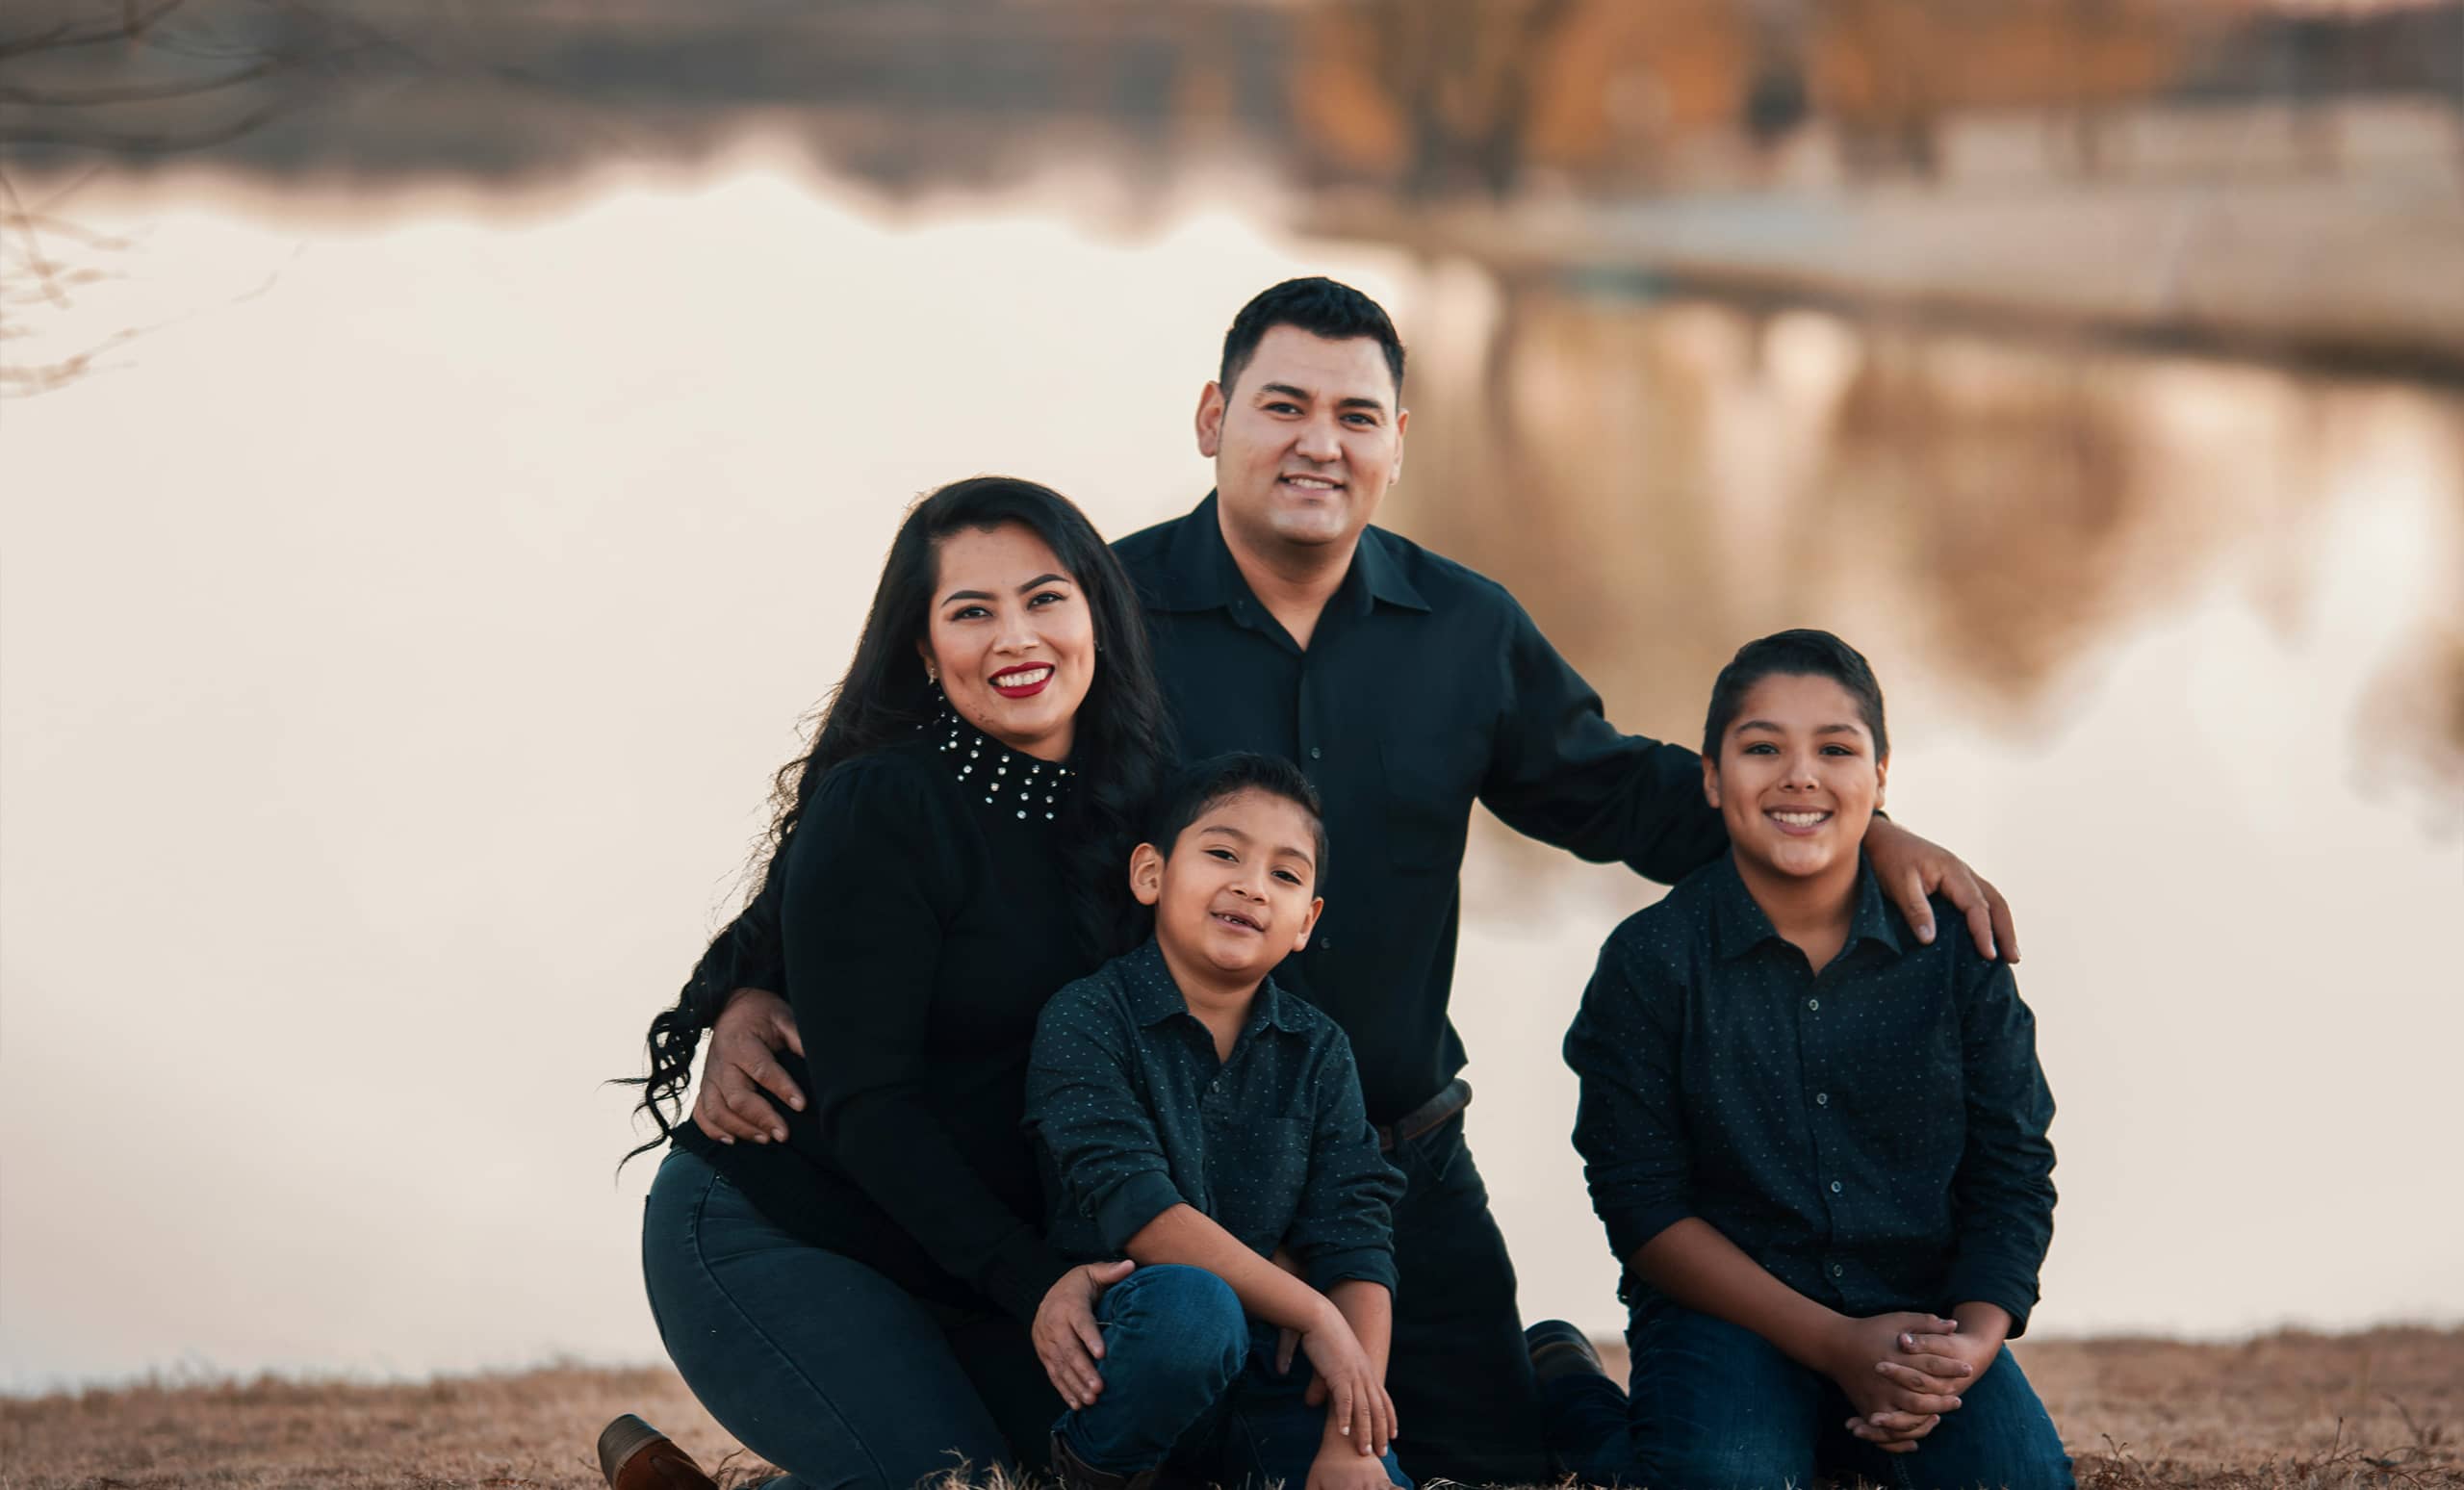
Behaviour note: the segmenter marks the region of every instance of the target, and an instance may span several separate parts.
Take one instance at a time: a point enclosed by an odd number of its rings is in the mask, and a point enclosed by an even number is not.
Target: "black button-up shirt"
[[[2034,1023],[2007,965],[1983,956],[1964,934],[1919,944],[1864,866],[1848,943],[1819,975],[1775,930],[1726,856],[1624,923],[1609,937],[1563,1050],[1582,1085],[1576,1132],[1594,1203],[1621,1263],[1675,1220],[1699,1216],[1791,1289],[1852,1315],[1996,1303],[2024,1330],[2051,1233],[2053,1151],[2046,1135],[2054,1105],[2035,1053]],[[1624,1297],[1640,1309],[1658,1296],[1630,1274]],[[1960,927],[1958,912],[1938,897],[1938,925]]]
[[[1725,849],[1725,830],[1702,795],[1698,758],[1689,750],[1618,732],[1604,718],[1597,694],[1553,649],[1518,603],[1498,583],[1375,527],[1363,531],[1354,561],[1302,651],[1245,585],[1223,541],[1212,494],[1192,513],[1124,538],[1115,546],[1146,606],[1159,676],[1188,757],[1245,749],[1287,758],[1308,774],[1324,801],[1330,861],[1320,884],[1326,906],[1310,948],[1278,969],[1283,983],[1329,1014],[1350,1037],[1370,1115],[1389,1123],[1432,1096],[1466,1062],[1447,1014],[1460,915],[1458,877],[1474,800],[1521,832],[1597,861],[1622,861],[1648,877],[1671,884]]]
[[[1040,1016],[1029,1066],[1025,1120],[1037,1139],[1051,1204],[1050,1246],[1066,1258],[1089,1260],[1120,1257],[1130,1237],[1175,1204],[1188,1203],[1265,1257],[1282,1244],[1301,1262],[1305,1278],[1321,1292],[1348,1277],[1395,1287],[1391,1214],[1404,1177],[1384,1160],[1365,1113],[1348,1044],[1331,1020],[1266,980],[1228,1060],[1218,1060],[1212,1032],[1189,1011],[1156,942],[1150,941],[1055,993]]]

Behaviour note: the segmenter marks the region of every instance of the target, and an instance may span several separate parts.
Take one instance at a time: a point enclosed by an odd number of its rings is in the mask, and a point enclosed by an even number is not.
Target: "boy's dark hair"
[[[1387,313],[1373,299],[1353,288],[1322,276],[1286,280],[1259,294],[1241,309],[1225,336],[1218,382],[1227,397],[1268,330],[1285,324],[1327,340],[1373,339],[1379,344],[1395,382],[1399,402],[1404,375],[1405,351]]]
[[[1863,722],[1872,735],[1877,758],[1888,757],[1883,691],[1865,656],[1833,633],[1814,629],[1797,629],[1775,633],[1745,644],[1720,672],[1713,685],[1705,730],[1703,756],[1716,762],[1725,732],[1732,725],[1750,690],[1770,676],[1805,676],[1828,678],[1840,685],[1856,701]]]
[[[1210,809],[1242,791],[1258,791],[1289,801],[1302,809],[1309,817],[1314,836],[1315,878],[1322,884],[1328,848],[1322,801],[1306,776],[1288,760],[1259,753],[1237,752],[1214,756],[1191,764],[1170,779],[1155,798],[1145,837],[1168,860],[1179,835]]]

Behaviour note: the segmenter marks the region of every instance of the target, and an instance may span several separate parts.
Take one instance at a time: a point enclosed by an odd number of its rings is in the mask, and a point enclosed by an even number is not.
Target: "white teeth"
[[[1031,686],[1046,680],[1052,673],[1050,666],[1006,675],[997,680],[998,685],[1006,687]]]
[[[1303,476],[1288,476],[1284,478],[1288,483],[1314,489],[1330,490],[1334,489],[1335,483],[1318,478]]]
[[[1811,811],[1774,811],[1770,815],[1780,822],[1792,826],[1809,827],[1819,823],[1829,816],[1829,812]]]

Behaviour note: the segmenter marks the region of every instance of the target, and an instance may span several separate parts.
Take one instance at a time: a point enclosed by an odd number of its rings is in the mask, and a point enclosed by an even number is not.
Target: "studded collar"
[[[937,716],[919,727],[938,739],[937,752],[950,765],[957,780],[968,795],[998,817],[1018,821],[1054,821],[1076,776],[1068,767],[1006,747],[976,730],[944,702]]]

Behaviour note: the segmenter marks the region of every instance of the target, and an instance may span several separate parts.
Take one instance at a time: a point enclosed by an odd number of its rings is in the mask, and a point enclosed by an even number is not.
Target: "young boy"
[[[1851,1476],[1912,1490],[2068,1490],[2072,1475],[2053,1425],[2003,1343],[2024,1329],[2052,1226],[2051,1099],[2035,1054],[2033,1020],[2007,968],[1955,936],[1920,944],[1861,859],[1859,843],[1883,799],[1888,760],[1881,690],[1864,657],[1829,632],[1794,629],[1747,644],[1715,681],[1703,746],[1705,794],[1724,817],[1732,849],[1611,934],[1563,1050],[1582,1085],[1576,1135],[1596,1209],[1626,1270],[1620,1297],[1630,1307],[1630,1400],[1604,1377],[1580,1334],[1560,1321],[1532,1326],[1531,1349],[1548,1401],[1552,1448],[1578,1479],[1679,1490],[1765,1490]]]
[[[1272,982],[1272,967],[1305,944],[1322,905],[1314,890],[1327,853],[1318,801],[1308,780],[1286,761],[1239,754],[1193,765],[1164,793],[1150,838],[1132,854],[1131,889],[1154,913],[1154,938],[1056,994],[1041,1014],[1031,1057],[1026,1119],[1044,1157],[1056,1250],[1081,1260],[1130,1257],[1139,1267],[1098,1299],[1103,1384],[1091,1400],[1073,1396],[1054,1433],[1053,1467],[1071,1490],[1132,1490],[1168,1464],[1177,1476],[1230,1485],[1281,1479],[1289,1490],[1372,1490],[1409,1485],[1388,1446],[1397,1426],[1383,1384],[1395,1276],[1390,1213],[1403,1187],[1367,1118],[1349,1045],[1332,1021]]]

